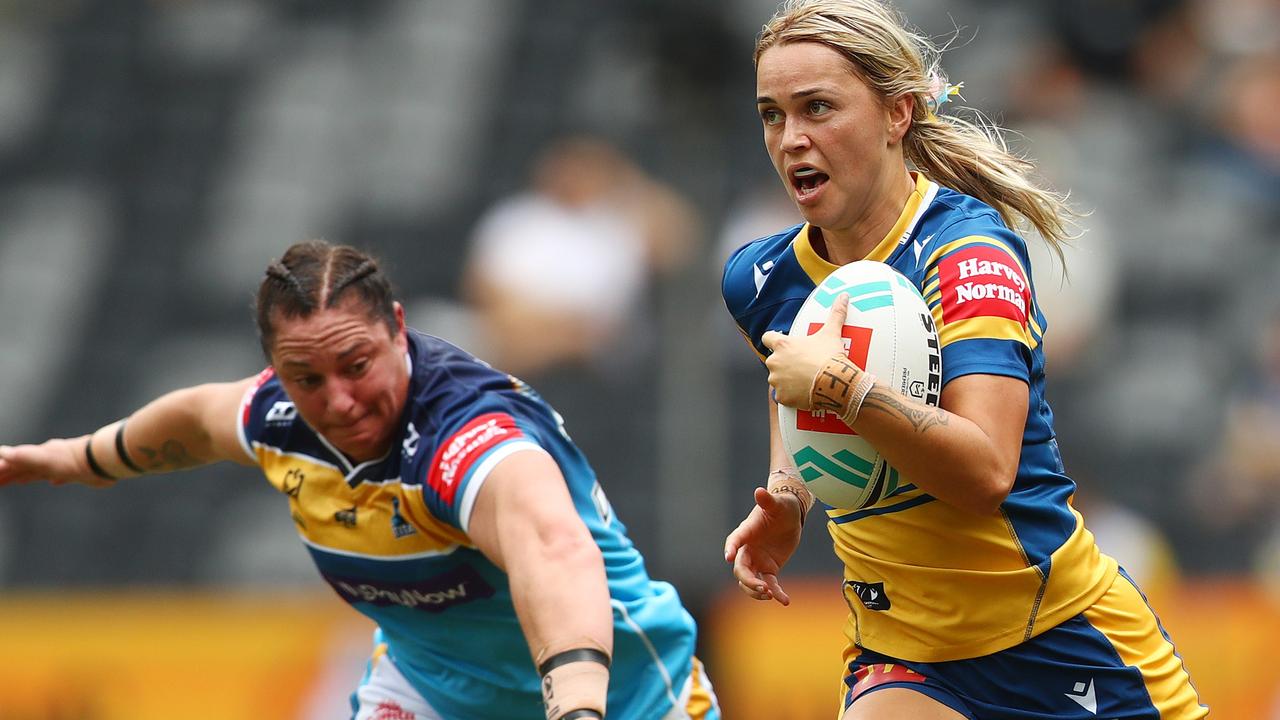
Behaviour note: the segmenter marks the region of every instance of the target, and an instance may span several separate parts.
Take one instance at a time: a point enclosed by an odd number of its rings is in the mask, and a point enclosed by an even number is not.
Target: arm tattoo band
[[[788,493],[794,495],[800,502],[800,521],[802,528],[807,514],[815,501],[813,494],[804,483],[795,467],[786,467],[774,470],[769,473],[767,484],[767,490],[772,494]]]
[[[97,461],[93,453],[92,444],[94,437],[94,433],[89,434],[85,448],[85,452],[87,463],[93,474],[105,480],[114,481],[117,479],[105,471]]]
[[[811,392],[811,409],[834,413],[847,425],[851,426],[856,419],[866,397],[874,385],[876,379],[874,375],[860,369],[847,357],[838,354],[831,357],[815,376]]]

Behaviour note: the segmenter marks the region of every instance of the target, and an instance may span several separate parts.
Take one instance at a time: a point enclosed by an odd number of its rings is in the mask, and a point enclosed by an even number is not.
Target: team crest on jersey
[[[399,498],[392,497],[393,513],[391,519],[391,525],[394,536],[398,539],[414,535],[418,532],[411,524],[406,521],[400,513]]]
[[[297,415],[297,410],[295,404],[289,401],[276,401],[268,411],[265,416],[264,422],[269,425],[283,425],[292,423]]]
[[[947,324],[974,317],[996,317],[1005,318],[1026,326],[1031,295],[1029,284],[1019,264],[1008,252],[988,245],[971,245],[963,248],[940,260],[938,265],[943,321]]]
[[[428,469],[428,483],[446,504],[452,504],[456,494],[459,480],[492,448],[503,442],[524,436],[512,416],[504,413],[489,413],[477,417],[465,425],[439,446]]]

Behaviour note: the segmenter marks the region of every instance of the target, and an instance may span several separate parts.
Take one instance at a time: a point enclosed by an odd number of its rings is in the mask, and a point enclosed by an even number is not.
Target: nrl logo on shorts
[[[891,603],[884,589],[883,582],[867,583],[856,581],[846,581],[845,585],[858,599],[868,610],[885,611],[890,609]]]

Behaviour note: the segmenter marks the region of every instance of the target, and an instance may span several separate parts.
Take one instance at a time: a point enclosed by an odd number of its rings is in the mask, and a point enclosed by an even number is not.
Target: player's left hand
[[[775,399],[778,403],[806,411],[812,407],[811,394],[815,378],[832,356],[845,353],[842,331],[848,312],[848,295],[843,293],[837,297],[823,326],[815,334],[804,337],[795,337],[776,331],[767,331],[760,340],[771,352],[765,363],[769,371],[768,382],[773,389]]]
[[[0,485],[29,483],[44,480],[53,485],[62,485],[75,482],[93,487],[106,487],[114,483],[92,474],[85,462],[83,452],[87,436],[69,439],[52,439],[37,445],[0,446]]]

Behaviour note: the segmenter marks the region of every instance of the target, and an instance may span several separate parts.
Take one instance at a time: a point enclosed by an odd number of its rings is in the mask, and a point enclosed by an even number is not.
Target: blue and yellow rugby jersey
[[[1070,501],[1075,484],[1065,475],[1044,390],[1044,358],[1041,345],[1045,322],[1036,306],[1024,240],[1006,227],[992,207],[915,175],[916,187],[893,230],[865,259],[889,263],[919,288],[932,312],[942,346],[943,384],[963,375],[980,373],[1020,378],[1029,384],[1030,401],[1016,481],[999,514],[987,517],[961,511],[921,491],[907,479],[874,506],[857,511],[828,508],[828,528],[845,569],[844,590],[851,612],[847,633],[854,644],[908,661],[935,662],[976,657],[1011,647],[1083,611],[1105,592],[1118,571],[1114,560],[1101,554]],[[760,338],[767,330],[787,331],[807,295],[837,267],[819,256],[810,243],[807,223],[745,245],[726,262],[722,290],[728,309],[758,355],[767,353]]]
[[[385,458],[355,465],[302,421],[274,374],[267,369],[243,404],[240,421],[241,441],[277,490],[286,495],[293,520],[320,573],[341,597],[377,623],[398,668],[431,705],[447,717],[542,719],[541,685],[514,610],[506,575],[471,544],[466,530],[475,498],[491,469],[512,453],[531,450],[549,453],[560,467],[577,510],[602,551],[614,613],[613,681],[608,698],[610,717],[650,720],[668,712],[692,668],[696,626],[671,585],[649,579],[642,559],[613,513],[585,458],[564,433],[559,416],[531,388],[440,339],[409,330],[410,397],[405,407],[402,432]]]

